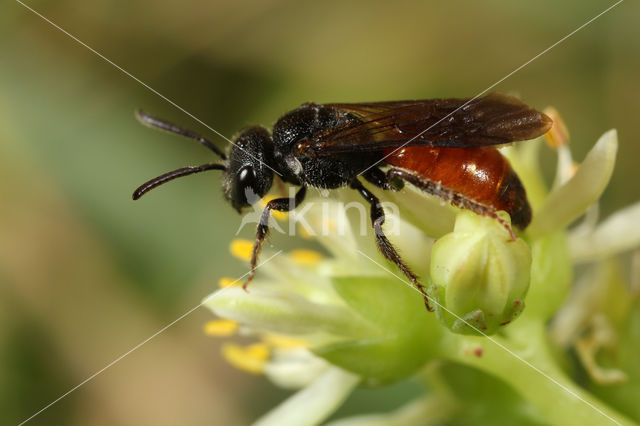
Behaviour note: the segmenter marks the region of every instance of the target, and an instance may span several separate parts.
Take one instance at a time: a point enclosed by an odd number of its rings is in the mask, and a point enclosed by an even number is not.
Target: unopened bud
[[[463,334],[491,334],[517,317],[524,308],[524,299],[530,282],[531,252],[527,243],[520,239],[513,240],[503,225],[493,218],[482,216],[463,210],[457,216],[454,231],[439,239],[435,244],[431,254],[429,295],[435,306],[438,319],[453,332]],[[502,217],[509,224],[509,216],[505,213]]]

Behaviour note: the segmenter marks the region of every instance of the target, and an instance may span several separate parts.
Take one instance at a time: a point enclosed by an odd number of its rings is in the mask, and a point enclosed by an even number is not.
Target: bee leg
[[[377,167],[375,167],[367,170],[362,176],[369,182],[383,189],[387,190],[391,190],[395,191],[400,190],[404,187],[404,183],[401,179],[393,178],[381,170]]]
[[[430,306],[425,287],[419,282],[418,278],[404,262],[394,247],[385,235],[382,226],[385,220],[385,216],[384,211],[378,198],[363,186],[361,182],[356,179],[354,179],[349,186],[359,192],[362,197],[371,205],[371,220],[376,236],[376,241],[379,249],[385,258],[396,264],[403,273],[411,282],[414,287],[423,295],[426,307],[430,312],[434,309]]]
[[[294,198],[280,198],[269,201],[263,211],[257,227],[257,232],[250,263],[250,271],[247,279],[243,285],[243,289],[245,290],[254,277],[258,259],[262,247],[269,230],[269,226],[268,224],[271,213],[273,210],[285,212],[295,209],[304,199],[306,194],[306,187],[302,186],[297,192]]]
[[[424,191],[440,198],[454,206],[472,211],[480,215],[488,216],[499,222],[509,233],[512,241],[514,241],[518,238],[511,225],[501,218],[497,213],[495,209],[472,200],[461,194],[458,194],[451,190],[444,188],[438,183],[415,175],[407,171],[399,169],[391,168],[386,173],[388,180],[395,179],[403,180]]]

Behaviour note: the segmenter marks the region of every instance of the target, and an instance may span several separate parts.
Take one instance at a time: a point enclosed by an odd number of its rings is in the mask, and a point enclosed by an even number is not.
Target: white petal
[[[274,349],[272,357],[264,368],[264,373],[268,379],[281,388],[292,389],[299,389],[310,384],[330,368],[330,364],[322,358],[316,356],[307,349],[301,347],[292,349]]]
[[[338,336],[358,336],[363,333],[372,331],[369,324],[351,312],[348,308],[337,305],[313,303],[296,293],[266,289],[254,284],[246,293],[239,287],[229,287],[221,289],[204,299],[203,304],[213,311],[218,316],[237,321],[256,330],[265,330],[277,333],[288,334],[312,334],[318,332],[326,332]]]
[[[258,273],[260,278],[255,280],[249,288],[249,292],[257,286],[265,286],[272,290],[276,290],[295,293],[313,302],[319,303],[342,304],[341,298],[334,292],[329,276],[333,271],[334,259],[324,259],[313,265],[305,265],[295,261],[288,253],[275,257],[261,266]],[[272,258],[268,251],[262,255],[267,259]]]
[[[557,148],[557,152],[558,158],[556,174],[552,187],[555,188],[560,186],[569,180],[572,176],[574,172],[574,164],[570,149],[568,145],[564,145]]]
[[[315,425],[320,423],[334,412],[346,399],[360,381],[360,377],[344,370],[334,367],[329,370],[309,386],[299,391],[259,419],[254,425],[259,426],[294,426]]]
[[[391,191],[386,191],[370,186],[368,187],[382,200],[395,203],[400,207],[401,219],[410,223],[420,229],[426,234],[431,237],[436,238],[444,235],[452,230],[455,222],[455,216],[459,210],[443,200],[407,183],[402,191],[397,192]]]
[[[585,213],[584,217],[581,222],[571,228],[570,233],[570,238],[581,238],[589,235],[594,232],[599,220],[600,212],[599,202],[596,202],[589,207]]]
[[[405,260],[419,276],[427,276],[429,270],[431,250],[436,240],[427,236],[419,229],[408,221],[403,220],[402,211],[393,211],[390,205],[383,202],[383,207],[387,207],[385,213],[386,219],[383,228],[388,238]],[[373,230],[370,236],[372,240],[376,237]]]
[[[534,215],[533,220],[528,230],[529,235],[535,239],[567,226],[585,212],[587,208],[599,198],[608,183],[614,168],[618,143],[616,130],[612,129],[603,134],[576,171],[573,177],[561,186],[553,190],[539,210]]]
[[[345,207],[350,208],[349,204],[337,199],[325,197],[314,197],[307,201],[309,207],[301,206],[294,216],[298,221],[299,228],[308,232],[321,244],[331,252],[336,259],[357,259],[357,252],[358,242],[347,213]],[[335,196],[340,197],[341,190],[337,192]]]
[[[603,222],[591,233],[571,233],[569,237],[569,242],[571,251],[573,258],[576,262],[585,262],[613,255],[619,252],[632,249],[640,246],[640,203],[638,202],[619,211],[610,216]]]

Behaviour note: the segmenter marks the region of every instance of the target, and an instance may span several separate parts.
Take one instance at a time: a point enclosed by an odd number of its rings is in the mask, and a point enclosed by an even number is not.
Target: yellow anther
[[[295,262],[302,265],[308,266],[312,266],[317,264],[323,259],[323,255],[317,252],[312,250],[302,249],[297,249],[289,252],[289,257]]]
[[[555,149],[556,149],[569,143],[570,135],[567,127],[560,113],[554,107],[548,107],[543,112],[553,120],[553,124],[551,128],[545,135],[545,139],[548,145]]]
[[[230,343],[229,342],[222,347],[222,353],[225,359],[233,366],[244,371],[256,374],[260,374],[264,371],[264,367],[269,358],[270,353],[267,345],[263,343],[257,343],[244,347]]]
[[[203,329],[205,334],[209,336],[229,336],[234,334],[238,328],[238,323],[232,320],[224,319],[218,319],[209,321],[204,325]]]
[[[309,343],[305,340],[288,337],[286,336],[270,334],[267,334],[262,337],[263,342],[269,346],[274,348],[283,349],[291,349],[303,347],[308,347]]]
[[[242,260],[249,261],[251,258],[254,243],[250,241],[241,239],[236,239],[231,242],[230,247],[230,251],[232,255]]]
[[[239,286],[243,285],[241,280],[237,280],[229,277],[223,277],[221,278],[220,278],[218,283],[220,288],[224,288],[234,286]]]

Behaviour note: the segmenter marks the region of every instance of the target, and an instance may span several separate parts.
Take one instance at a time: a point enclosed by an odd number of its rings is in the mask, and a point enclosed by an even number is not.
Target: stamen
[[[309,343],[304,340],[281,335],[271,334],[265,334],[262,338],[263,342],[269,346],[273,348],[282,349],[294,349],[304,347],[304,348],[309,347]]]
[[[229,343],[224,345],[222,348],[222,355],[230,364],[239,369],[254,374],[262,374],[264,370],[265,365],[269,359],[270,353],[268,346],[263,343],[257,343],[244,347],[234,344]]]
[[[225,288],[234,286],[240,286],[242,285],[242,281],[227,277],[222,277],[221,279],[220,277],[218,284],[220,288]]]
[[[238,323],[232,320],[226,319],[218,319],[209,321],[204,325],[203,330],[206,335],[216,337],[223,337],[230,336],[234,334],[238,328]]]
[[[253,247],[254,243],[250,241],[242,239],[236,239],[231,242],[230,247],[230,251],[233,256],[242,260],[246,261],[250,261],[252,254]]]
[[[289,257],[295,262],[302,265],[307,266],[314,266],[318,264],[324,257],[323,255],[315,251],[306,249],[297,249],[289,252]]]

